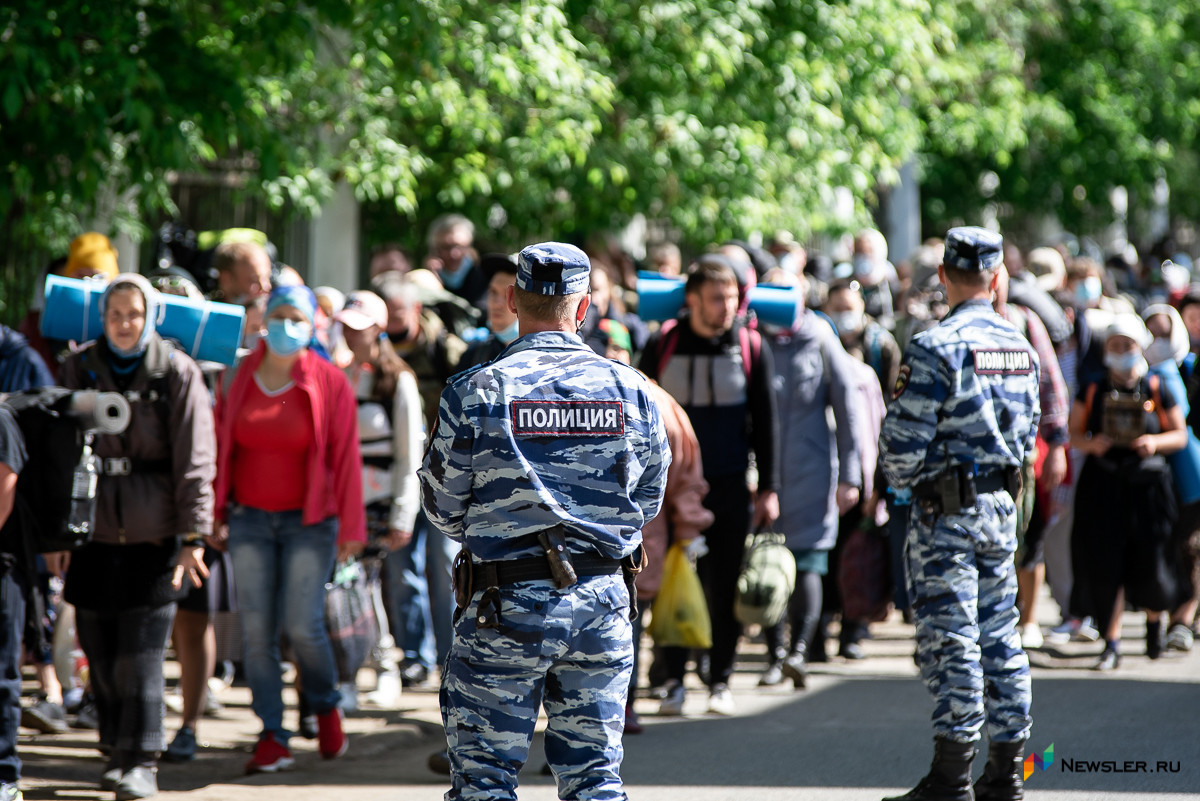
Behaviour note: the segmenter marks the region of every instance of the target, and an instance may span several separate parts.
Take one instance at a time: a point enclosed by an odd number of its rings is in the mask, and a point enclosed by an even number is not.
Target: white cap
[[[1104,335],[1106,341],[1113,336],[1124,336],[1130,338],[1143,349],[1150,343],[1152,337],[1142,321],[1136,314],[1125,312],[1115,314]]]
[[[346,297],[345,303],[341,310],[334,315],[335,320],[354,330],[361,331],[366,329],[372,325],[377,325],[381,330],[386,329],[388,321],[388,312],[386,303],[375,293],[366,290],[350,292]]]

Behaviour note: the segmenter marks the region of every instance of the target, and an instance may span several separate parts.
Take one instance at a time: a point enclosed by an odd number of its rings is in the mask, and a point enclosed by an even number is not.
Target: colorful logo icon
[[[1054,762],[1054,744],[1052,743],[1041,755],[1037,754],[1030,754],[1024,761],[1024,780],[1028,780],[1035,770],[1043,771],[1049,768]]]

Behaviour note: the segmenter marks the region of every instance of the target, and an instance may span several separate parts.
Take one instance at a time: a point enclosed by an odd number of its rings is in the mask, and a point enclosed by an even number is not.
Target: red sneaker
[[[336,707],[331,710],[317,716],[318,730],[318,741],[319,751],[324,759],[334,759],[343,755],[348,750],[348,740],[343,732],[342,723],[342,711]]]
[[[290,751],[286,746],[279,743],[272,732],[267,732],[260,739],[251,758],[245,765],[245,773],[250,774],[261,772],[271,773],[291,768],[294,764],[294,760]]]

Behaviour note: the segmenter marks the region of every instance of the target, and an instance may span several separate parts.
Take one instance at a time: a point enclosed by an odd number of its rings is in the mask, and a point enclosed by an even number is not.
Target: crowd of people
[[[285,657],[297,667],[301,722],[329,760],[346,752],[340,710],[356,702],[339,678],[324,618],[324,591],[336,564],[370,546],[382,551],[387,624],[398,653],[381,661],[380,675],[412,687],[428,683],[450,654],[455,616],[451,566],[458,549],[421,508],[417,475],[426,441],[437,425],[439,397],[453,375],[494,360],[523,334],[507,299],[519,275],[515,256],[479,253],[471,221],[451,214],[433,222],[422,260],[392,244],[371,253],[367,287],[345,294],[331,287],[309,288],[255,237],[232,236],[212,254],[209,298],[246,308],[240,361],[228,370],[198,364],[155,332],[161,292],[202,299],[207,280],[165,259],[145,276],[118,273],[115,250],[102,234],[84,233],[52,270],[68,277],[103,280],[102,335],[92,343],[46,342],[33,311],[22,333],[0,330],[0,392],[49,384],[120,391],[132,402],[133,421],[125,434],[96,437],[101,466],[95,536],[76,552],[44,555],[41,594],[61,578],[88,664],[100,745],[109,758],[101,783],[125,799],[153,796],[159,759],[190,760],[216,657],[213,615],[236,610],[244,633],[240,660],[262,728],[247,772],[274,771],[291,766],[280,667]],[[597,354],[635,366],[649,379],[673,453],[661,515],[643,531],[649,563],[638,582],[638,599],[651,610],[667,545],[682,542],[697,564],[712,626],[712,647],[702,654],[665,646],[643,670],[663,716],[684,712],[686,671],[694,667],[708,688],[706,710],[727,716],[736,710],[729,684],[745,632],[733,610],[748,533],[777,530],[796,559],[797,581],[783,621],[762,631],[769,657],[758,684],[804,687],[810,663],[863,658],[862,642],[891,605],[910,614],[900,551],[910,498],[890,487],[878,464],[880,431],[889,399],[903,388],[902,355],[906,342],[950,311],[937,277],[943,243],[930,239],[905,261],[890,262],[883,234],[866,229],[821,255],[780,234],[761,247],[740,240],[715,245],[689,262],[672,243],[651,243],[643,265],[615,246],[590,247],[590,299],[576,335]],[[1200,421],[1192,366],[1200,346],[1200,290],[1190,290],[1190,260],[1184,255],[1090,257],[1065,244],[1023,252],[1008,243],[992,307],[1023,334],[1040,360],[1037,454],[1025,465],[1019,569],[1022,644],[1027,649],[1073,640],[1104,640],[1096,669],[1113,670],[1121,664],[1121,612],[1129,605],[1146,613],[1146,655],[1193,648],[1200,577]],[[49,654],[31,652],[45,695],[26,704],[25,724],[59,731],[70,703],[55,680]],[[682,281],[684,304],[671,320],[638,317],[638,268]],[[162,664],[172,635],[182,674],[183,723],[169,744],[164,733]],[[798,310],[791,326],[757,319],[748,302],[758,283],[790,287]],[[1064,612],[1061,625],[1042,632],[1035,611],[1044,581]],[[640,731],[633,701],[641,676],[634,667],[624,733]]]

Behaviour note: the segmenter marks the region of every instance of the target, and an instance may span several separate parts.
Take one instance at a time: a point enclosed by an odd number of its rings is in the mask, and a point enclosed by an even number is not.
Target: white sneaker
[[[1057,626],[1049,630],[1044,636],[1044,642],[1056,645],[1066,644],[1070,641],[1072,637],[1080,628],[1080,620],[1072,618],[1067,618]]]
[[[683,706],[686,695],[686,691],[681,682],[675,679],[669,679],[664,686],[665,696],[660,703],[658,712],[659,716],[679,716],[683,714]]]
[[[1019,634],[1023,648],[1029,650],[1042,648],[1044,644],[1044,638],[1037,623],[1030,623],[1019,627]]]
[[[735,714],[736,708],[732,693],[728,686],[723,684],[714,685],[709,698],[708,709],[710,713],[726,716],[731,716]]]
[[[367,701],[383,709],[395,709],[399,707],[402,694],[402,682],[398,671],[386,671],[379,674],[376,689],[366,695]]]
[[[352,682],[345,682],[338,685],[341,696],[338,706],[343,712],[353,712],[358,710],[358,698],[356,685]]]
[[[1085,617],[1081,622],[1077,631],[1073,634],[1072,639],[1076,641],[1095,642],[1100,639],[1100,634],[1091,617]]]

